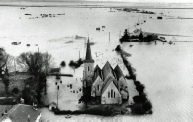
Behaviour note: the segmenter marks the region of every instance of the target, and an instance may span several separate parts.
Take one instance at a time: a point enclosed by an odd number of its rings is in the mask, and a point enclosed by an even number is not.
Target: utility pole
[[[48,72],[48,50],[46,53],[46,70],[45,73],[46,71],[45,75],[47,76]],[[45,96],[47,93],[47,78],[46,76],[45,85]]]
[[[80,50],[79,52],[79,60],[80,58]]]
[[[109,43],[110,41],[110,31],[109,33]]]
[[[16,68],[15,57],[14,58],[14,67],[15,71],[14,73],[14,77],[15,79],[16,72]]]

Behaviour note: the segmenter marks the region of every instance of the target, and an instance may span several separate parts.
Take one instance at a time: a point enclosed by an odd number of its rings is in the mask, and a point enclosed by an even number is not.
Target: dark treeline
[[[130,79],[134,79],[133,80],[136,87],[137,92],[138,90],[139,95],[133,97],[134,104],[132,105],[131,106],[131,113],[134,114],[140,115],[147,114],[152,114],[152,106],[151,102],[147,99],[147,96],[145,92],[144,93],[145,87],[145,86],[138,81],[136,79],[136,75],[134,70],[135,70],[131,65],[131,64],[125,57],[124,53],[121,53],[124,51],[122,50],[120,45],[118,45],[115,50],[119,53],[120,53],[122,59],[124,64],[126,67],[129,73],[129,75],[124,78]]]

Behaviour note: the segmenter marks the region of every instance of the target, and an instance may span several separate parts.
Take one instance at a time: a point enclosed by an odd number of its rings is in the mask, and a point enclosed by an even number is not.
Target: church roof
[[[103,86],[101,94],[102,95],[106,90],[112,81],[113,83],[119,92],[117,85],[116,85],[114,80],[113,79],[109,79],[112,77],[110,77],[108,80]]]
[[[116,74],[117,79],[118,81],[120,77],[124,76],[122,71],[118,65],[114,68],[115,75]]]
[[[103,79],[104,80],[110,75],[114,77],[113,73],[113,69],[108,61],[107,61],[103,68],[102,67]]]
[[[94,63],[94,60],[92,58],[90,44],[89,39],[88,39],[86,52],[86,56],[84,62],[89,63]]]
[[[102,79],[101,72],[101,70],[99,66],[97,64],[94,70],[93,81],[95,81],[98,76]]]

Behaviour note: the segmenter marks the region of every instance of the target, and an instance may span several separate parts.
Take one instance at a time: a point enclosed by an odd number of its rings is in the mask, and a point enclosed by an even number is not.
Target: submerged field
[[[167,19],[172,17],[177,18],[178,16],[188,18],[192,17],[193,9],[179,9],[175,10],[171,9],[149,9],[157,13],[156,15],[152,15],[137,13],[132,13],[114,10],[116,12],[110,12],[110,8],[76,8],[48,7],[28,7],[24,10],[19,7],[1,7],[0,14],[1,19],[0,22],[1,27],[0,32],[0,45],[5,48],[8,53],[14,56],[18,56],[21,52],[28,51],[37,51],[38,49],[42,52],[48,51],[54,58],[55,66],[58,67],[61,61],[65,61],[68,64],[70,60],[77,60],[79,57],[79,50],[81,59],[85,57],[85,44],[87,40],[83,38],[79,39],[75,35],[88,38],[96,44],[91,46],[92,54],[95,61],[95,65],[97,64],[102,68],[106,61],[110,62],[113,68],[118,64],[119,64],[126,76],[127,72],[124,66],[120,57],[113,50],[119,43],[119,37],[128,26],[130,33],[135,29],[135,24],[145,18],[146,22],[136,27],[148,32],[168,34],[188,36],[189,37],[175,36],[176,41],[193,41],[193,19]],[[63,116],[56,116],[46,109],[42,109],[42,116],[45,121],[75,121],[79,122],[92,121],[143,121],[193,121],[192,115],[193,113],[193,85],[192,81],[193,77],[193,47],[193,43],[176,42],[172,45],[165,43],[158,42],[156,46],[154,43],[125,43],[121,45],[125,51],[132,55],[128,59],[136,70],[137,79],[146,86],[146,92],[153,105],[153,114],[146,116],[117,116],[109,118],[87,115],[73,116],[69,119],[67,119]],[[73,70],[68,66],[61,70],[65,73],[73,74],[74,78],[62,78],[61,95],[59,107],[65,110],[76,110],[82,106],[77,104],[77,99],[82,95],[78,90],[81,86],[81,82],[83,67]],[[53,76],[48,79],[48,95],[46,99],[46,102],[56,101],[55,92],[56,94],[55,84],[56,80]],[[167,15],[163,20],[158,20],[156,19],[160,12],[162,12]],[[42,18],[40,14],[54,14],[57,16]],[[130,92],[131,96],[136,94],[131,84],[130,83],[131,90]],[[18,41],[22,43],[16,46],[10,43],[14,41]],[[97,31],[95,28],[105,26],[103,30]],[[71,83],[74,86],[72,90],[66,85]],[[168,36],[165,38],[169,41],[174,37]],[[26,44],[32,44],[28,48]],[[56,15],[64,13],[66,15]],[[72,93],[74,89],[77,93]],[[34,45],[38,43],[38,47]],[[20,69],[18,65],[16,69]],[[110,33],[110,40],[109,37],[109,31]]]

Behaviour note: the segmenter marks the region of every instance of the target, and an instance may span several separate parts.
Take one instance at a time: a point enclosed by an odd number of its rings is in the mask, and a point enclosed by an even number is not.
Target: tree
[[[66,65],[65,61],[62,61],[60,65],[61,67],[65,67]]]
[[[91,101],[91,96],[90,92],[91,94],[90,90],[91,92],[91,87],[85,87],[87,88],[83,88],[83,96],[81,96],[80,100],[79,98],[79,103],[81,103],[81,102],[85,103],[85,107],[88,107],[88,102]]]
[[[29,52],[25,52],[27,53],[22,53],[18,58],[17,56],[17,61],[18,63],[21,67],[24,70],[28,71],[29,74],[34,76],[38,76],[40,72],[41,74],[43,71],[46,75],[49,70],[50,70],[53,65],[52,66],[53,59],[51,55],[47,53],[40,53],[34,52],[36,53]]]
[[[141,32],[139,35],[139,40],[142,41],[143,41],[143,34]]]
[[[4,49],[2,48],[0,48],[0,78],[2,79],[4,86],[6,95],[8,96],[9,90],[9,83],[10,85],[9,74],[8,67],[7,67],[9,59],[9,55],[7,54],[6,53]]]
[[[25,87],[22,91],[22,97],[24,100],[25,104],[28,104],[33,105],[31,104],[37,102],[37,94],[36,87],[37,89],[37,84],[36,79],[35,81],[33,76],[29,77],[28,79],[26,79],[24,83],[25,83]]]
[[[44,88],[45,88],[45,92],[44,92],[46,95],[46,85],[47,87],[46,80],[46,76],[48,72],[51,68],[52,66],[52,62],[53,60],[51,55],[47,53],[40,53],[34,52],[36,53],[29,52],[25,52],[27,53],[22,53],[17,59],[18,64],[23,68],[23,70],[27,71],[33,78],[31,80],[32,83],[38,85],[29,85],[29,88],[33,87],[33,89],[36,94],[35,93],[34,95],[32,91],[32,96],[33,94],[37,100],[37,101],[40,105],[41,101],[41,96]],[[27,87],[25,90],[29,90]],[[30,82],[26,82],[28,83]],[[25,84],[27,85],[29,84]],[[26,98],[28,98],[27,96]]]
[[[83,60],[80,58],[77,60],[79,61],[75,61],[71,60],[69,64],[70,67],[74,69],[78,68],[83,64]]]

